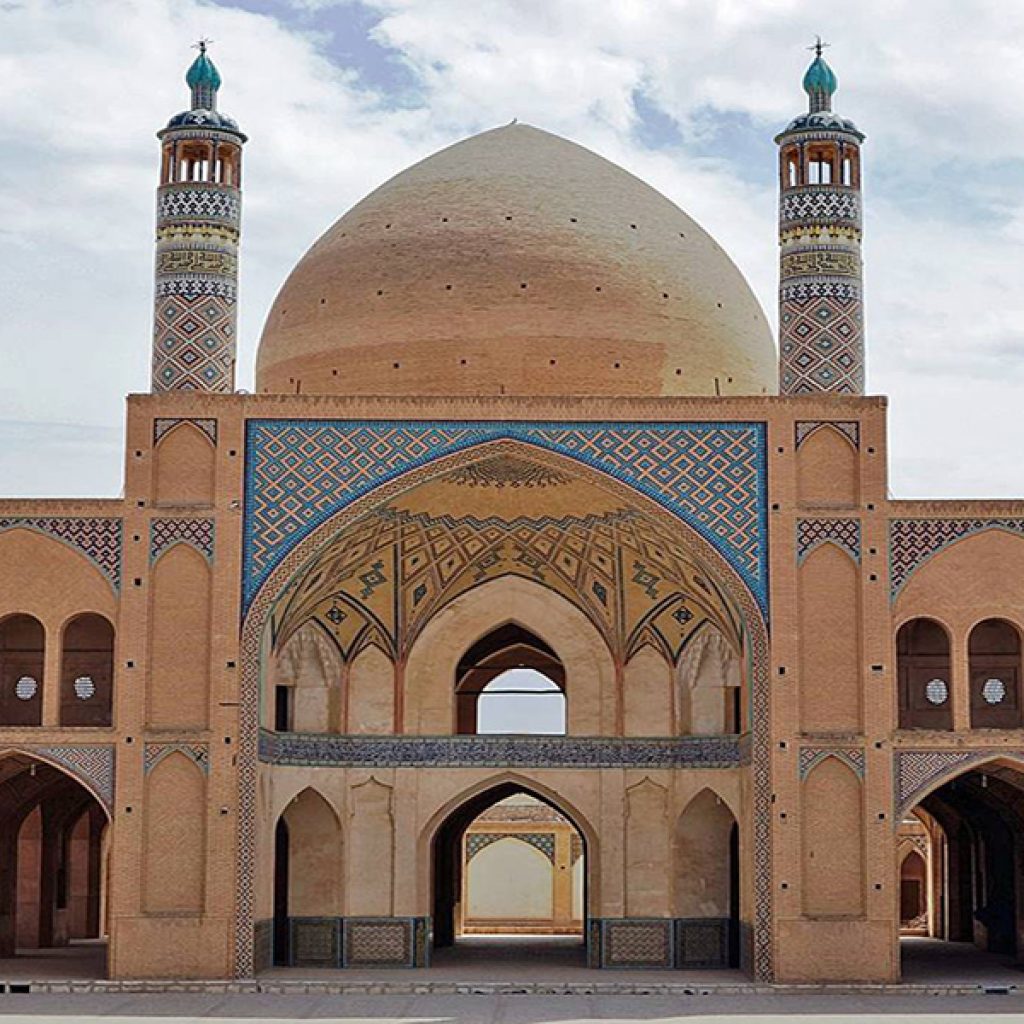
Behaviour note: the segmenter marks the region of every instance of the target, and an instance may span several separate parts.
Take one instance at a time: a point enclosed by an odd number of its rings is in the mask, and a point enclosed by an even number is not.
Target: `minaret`
[[[173,117],[158,135],[162,145],[161,177],[157,195],[156,251],[152,391],[193,390],[224,393],[233,391],[236,341],[237,258],[240,226],[242,146],[246,140],[235,121],[217,111],[217,93],[222,80],[207,52],[207,39],[196,44],[200,52],[185,76],[191,92],[191,108]]]
[[[862,224],[860,145],[864,137],[852,122],[835,114],[830,107],[839,82],[822,55],[823,44],[819,39],[814,47],[815,57],[804,77],[803,86],[809,97],[809,111],[795,118],[775,140],[780,148],[780,394],[790,395],[819,392],[864,394],[864,343],[861,246]]]

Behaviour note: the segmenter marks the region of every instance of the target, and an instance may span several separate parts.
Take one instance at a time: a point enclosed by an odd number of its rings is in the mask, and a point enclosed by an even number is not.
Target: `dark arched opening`
[[[904,969],[919,974],[929,955],[944,959],[946,972],[958,971],[957,963],[998,966],[999,960],[979,956],[983,953],[1000,955],[1005,965],[1021,962],[1023,950],[1018,938],[1024,931],[1024,909],[1020,881],[1024,867],[1024,772],[1007,764],[993,763],[963,773],[924,797],[918,806],[929,826],[920,860],[931,863],[930,886],[916,906],[924,914],[929,895],[933,906],[931,920],[921,934],[930,934],[935,941],[931,944],[912,939],[904,939]],[[906,870],[913,853],[902,864],[901,883],[912,881]],[[912,909],[908,906],[901,913],[901,919]]]
[[[90,727],[110,726],[112,722],[112,695],[114,652],[114,628],[105,617],[92,613],[84,613],[73,619],[64,629],[62,651],[60,718],[61,726]]]
[[[104,837],[108,819],[105,809],[85,786],[58,768],[20,752],[0,760],[0,957],[40,958],[38,973],[73,969],[77,976],[105,976],[105,903]],[[64,949],[67,953],[50,967],[52,956],[44,951]]]
[[[565,734],[566,728],[565,669],[554,650],[535,634],[516,624],[509,623],[494,630],[475,643],[460,660],[456,670],[456,733],[473,734],[485,732]]]
[[[569,870],[581,859],[578,919],[573,928],[560,930],[562,949],[570,935],[570,948],[581,964],[584,960],[588,902],[587,881],[589,860],[586,835],[576,822],[552,800],[522,784],[506,781],[470,798],[451,813],[435,832],[431,850],[433,903],[432,910],[433,950],[444,950],[457,945],[464,916],[463,900],[468,849],[465,841],[468,830],[490,810],[518,796],[524,796],[554,811],[558,819],[571,825],[573,838],[566,864],[554,864],[554,872]],[[542,934],[525,927],[514,930],[521,934]],[[546,928],[544,934],[558,933]]]
[[[45,636],[42,624],[31,615],[13,614],[0,622],[0,724],[15,726],[36,726],[42,723]]]
[[[290,842],[288,826],[282,815],[278,820],[275,831],[273,898],[273,930],[272,961],[275,966],[287,966],[291,963],[290,946],[289,907],[288,895],[290,868],[289,864]]]
[[[1021,723],[1020,678],[1021,642],[1019,632],[1013,624],[1001,619],[988,619],[976,625],[969,636],[971,726],[977,728],[1019,728]]]
[[[938,622],[923,617],[906,622],[897,634],[897,656],[899,699],[899,727],[906,729],[927,729],[950,730],[953,726],[951,677],[950,670],[950,644],[947,632]]]

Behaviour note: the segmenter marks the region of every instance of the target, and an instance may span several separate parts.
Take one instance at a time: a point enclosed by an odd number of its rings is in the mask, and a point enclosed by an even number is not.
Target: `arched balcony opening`
[[[535,634],[515,624],[509,624],[493,631],[471,647],[460,661],[456,671],[456,731],[461,734],[532,734],[565,735],[567,719],[564,667],[553,650]]]
[[[40,622],[32,616],[24,614],[14,614],[0,621],[0,726],[39,726],[42,720],[45,638],[44,628]]]
[[[948,633],[938,622],[927,618],[909,620],[901,627],[897,636],[897,665],[899,696],[899,727],[905,729],[927,729],[948,730],[953,729],[950,645]]]
[[[114,650],[114,628],[106,618],[94,613],[84,613],[73,619],[63,631],[60,706],[60,724],[64,726],[85,727],[103,727],[112,725],[112,697]]]
[[[1019,630],[1006,620],[993,618],[977,624],[971,631],[968,642],[970,673],[970,697],[971,725],[975,728],[1017,728],[1021,726],[1020,678],[1021,644]]]

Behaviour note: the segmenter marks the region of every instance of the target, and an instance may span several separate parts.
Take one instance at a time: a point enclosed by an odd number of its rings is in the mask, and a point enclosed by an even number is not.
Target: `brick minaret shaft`
[[[189,390],[226,393],[234,390],[237,308],[237,274],[241,203],[241,151],[246,138],[233,120],[217,111],[217,94],[222,79],[206,51],[206,40],[198,43],[199,54],[185,76],[191,91],[191,109],[175,116],[158,135],[162,145],[161,175],[157,196],[156,247],[152,391]]]
[[[780,258],[780,393],[787,395],[817,392],[863,394],[865,369],[861,241],[862,217],[860,145],[864,137],[852,122],[833,113],[830,103],[839,83],[821,54],[823,44],[818,40],[815,58],[802,81],[809,98],[809,111],[795,118],[776,138],[780,157],[780,199],[779,222]]]

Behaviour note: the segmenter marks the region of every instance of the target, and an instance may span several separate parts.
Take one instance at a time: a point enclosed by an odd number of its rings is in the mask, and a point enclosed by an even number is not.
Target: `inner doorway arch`
[[[518,795],[525,795],[545,805],[571,824],[579,840],[584,866],[579,904],[581,950],[586,937],[590,895],[589,877],[593,871],[593,846],[584,827],[557,799],[526,781],[509,779],[494,784],[470,796],[451,810],[434,831],[430,846],[430,880],[432,899],[433,949],[442,949],[453,946],[457,939],[464,879],[464,838],[471,825],[491,808]]]
[[[0,756],[0,958],[34,956],[39,951],[84,943],[74,956],[78,973],[106,977],[104,936],[106,929],[108,831],[109,817],[106,809],[89,788],[58,766],[19,750]]]

